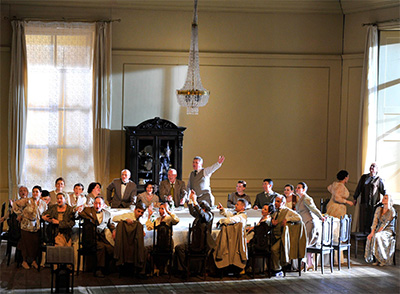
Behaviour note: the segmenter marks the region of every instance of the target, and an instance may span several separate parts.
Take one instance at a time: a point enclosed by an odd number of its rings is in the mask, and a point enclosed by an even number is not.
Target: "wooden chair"
[[[287,272],[292,271],[291,269],[293,262],[297,260],[297,264],[298,266],[296,271],[298,272],[299,276],[301,276],[302,263],[302,259],[306,256],[305,248],[300,246],[300,244],[306,244],[307,241],[306,230],[305,224],[301,221],[297,222],[287,222],[287,229],[291,228],[290,229],[289,232],[293,232],[290,234],[293,234],[294,228],[299,227],[298,233],[297,246],[297,258],[295,259],[291,259],[290,263],[287,265],[282,267],[283,272],[285,278]],[[289,269],[288,271],[288,267],[289,265]]]
[[[358,241],[363,241],[363,248],[365,248],[367,236],[368,236],[368,233],[360,232],[352,232],[351,235],[354,238],[355,242],[355,258],[357,258],[358,246]]]
[[[165,222],[161,222],[159,225],[154,227],[153,242],[153,248],[151,254],[151,268],[154,273],[155,266],[154,259],[161,260],[159,259],[165,260],[165,264],[169,263],[168,264],[168,273],[171,278],[172,271],[173,249],[173,242],[172,235],[173,231],[172,226],[168,226]]]
[[[307,247],[307,253],[315,253],[315,271],[317,271],[318,265],[317,261],[318,253],[321,257],[321,272],[323,275],[324,267],[324,255],[329,253],[330,259],[330,264],[331,274],[333,271],[333,246],[332,242],[333,236],[333,217],[328,217],[324,220],[322,220],[322,233],[321,244],[316,244],[312,246]]]
[[[327,211],[327,206],[330,200],[330,198],[325,198],[327,199],[321,198],[320,203],[320,210],[322,214],[325,214]]]
[[[351,225],[352,219],[351,215],[349,216],[346,214],[345,216],[340,218],[340,222],[339,233],[337,244],[336,245],[336,240],[333,244],[333,248],[338,252],[338,270],[341,270],[341,259],[340,261],[341,255],[341,251],[346,251],[347,249],[347,265],[350,270],[350,258],[351,236]]]
[[[207,228],[206,224],[202,225],[197,225],[196,227],[192,227],[189,223],[188,240],[188,249],[186,252],[186,263],[187,273],[186,277],[190,277],[190,261],[194,259],[201,260],[202,264],[202,269],[204,280],[206,280],[206,267],[209,254],[209,250],[207,244]],[[194,233],[201,237],[196,244],[193,243],[194,237],[193,239]],[[196,230],[200,230],[197,233]]]
[[[88,256],[92,256],[94,260],[93,272],[96,273],[97,263],[97,238],[96,225],[87,220],[80,218],[79,220],[78,239],[79,237],[78,254],[77,275],[79,275],[81,258],[83,255],[83,271],[85,270],[86,258]]]
[[[267,265],[268,271],[268,278],[272,277],[271,276],[271,254],[272,236],[271,227],[265,222],[261,222],[258,226],[254,223],[254,236],[250,243],[248,247],[249,251],[249,257],[252,261],[252,277],[255,278],[255,260],[258,258],[262,258],[262,272],[266,272],[265,271],[264,267],[266,259],[268,263]]]
[[[397,221],[398,217],[397,212],[396,214],[393,220],[392,220],[393,222],[394,234],[393,236],[394,238],[395,243],[397,239],[396,240],[397,234],[396,232],[397,228]],[[395,249],[393,256],[393,264],[396,265],[396,252],[397,250]],[[394,247],[396,248],[396,246]]]
[[[47,250],[47,246],[54,246],[55,244],[55,238],[56,226],[43,220],[44,219],[40,219],[40,251],[41,253],[45,252],[46,254]],[[41,254],[39,258],[42,258],[43,254]],[[40,265],[38,268],[39,272],[40,270]],[[39,259],[39,264],[41,264]]]
[[[15,262],[17,263],[17,267],[19,267],[22,262],[22,255],[21,251],[17,249],[17,246],[19,241],[21,237],[21,233],[20,224],[17,220],[17,215],[14,213],[10,213],[9,217],[8,222],[9,229],[8,230],[7,241],[6,256],[8,256],[7,263],[7,267],[8,265],[9,267],[11,258],[12,248],[15,247]]]
[[[74,293],[74,251],[73,247],[65,246],[47,246],[46,248],[47,252],[46,256],[47,258],[46,262],[51,265],[51,293]]]
[[[3,230],[4,226],[4,222],[1,222],[0,227],[0,244],[2,240],[6,240],[8,239],[7,232],[4,232]],[[5,214],[6,202],[3,202],[2,206],[1,207],[1,218],[3,218]]]

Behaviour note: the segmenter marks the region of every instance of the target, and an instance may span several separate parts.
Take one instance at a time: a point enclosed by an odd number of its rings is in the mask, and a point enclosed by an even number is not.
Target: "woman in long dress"
[[[14,202],[13,210],[18,216],[17,220],[20,221],[21,231],[21,238],[18,244],[18,249],[21,250],[23,258],[22,267],[25,269],[30,269],[30,263],[33,268],[37,269],[38,267],[37,261],[39,257],[40,235],[40,219],[43,212],[47,209],[47,205],[40,197],[42,190],[40,186],[34,186],[32,190],[32,198],[24,198]]]
[[[385,195],[382,200],[383,207],[378,207],[375,212],[372,226],[371,227],[371,233],[368,235],[365,252],[365,258],[366,262],[373,262],[375,258],[374,265],[379,265],[381,266],[393,264],[393,257],[395,250],[394,224],[396,212],[393,207],[393,201],[391,196]]]
[[[337,173],[337,180],[327,187],[328,191],[332,194],[331,198],[327,206],[327,214],[334,217],[339,218],[339,219],[345,215],[347,211],[346,204],[352,206],[353,202],[346,199],[349,197],[349,192],[345,185],[349,179],[349,174],[346,170],[342,170]]]

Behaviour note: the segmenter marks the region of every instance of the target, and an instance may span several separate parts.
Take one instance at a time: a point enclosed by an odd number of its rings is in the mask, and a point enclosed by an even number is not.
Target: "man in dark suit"
[[[90,231],[93,225],[96,226],[96,241],[97,270],[95,274],[98,277],[104,277],[104,274],[106,255],[113,257],[114,251],[114,245],[113,232],[115,229],[115,224],[111,220],[111,213],[103,209],[104,205],[104,200],[101,196],[97,196],[94,201],[93,207],[86,207],[83,211],[79,213],[79,216],[85,220],[84,225],[84,231]],[[91,243],[90,240],[84,240],[85,243]]]
[[[125,169],[121,171],[121,178],[116,178],[108,185],[107,190],[107,200],[112,208],[126,208],[135,203],[135,199],[137,192],[137,188],[136,184],[132,181],[130,179],[131,174],[129,170]]]
[[[160,184],[159,192],[160,200],[165,201],[164,197],[167,195],[168,201],[173,201],[176,208],[177,207],[185,203],[187,196],[186,186],[184,181],[177,179],[177,171],[174,169],[169,169],[168,174],[168,180],[163,180]]]
[[[256,195],[256,199],[253,205],[253,209],[261,209],[264,205],[268,205],[274,202],[275,197],[279,195],[279,194],[274,192],[272,189],[273,185],[273,181],[270,179],[264,179],[263,182],[263,186],[264,192],[262,192]]]
[[[200,243],[204,241],[204,235],[195,235],[195,233],[200,234],[204,234],[204,230],[206,230],[206,238],[207,250],[213,249],[216,245],[215,240],[213,239],[211,234],[214,215],[211,211],[211,208],[206,200],[202,200],[199,205],[196,198],[197,197],[194,191],[195,190],[191,190],[188,206],[191,215],[195,218],[193,222],[192,249],[201,249],[204,245]],[[180,244],[175,247],[175,253],[177,264],[177,270],[186,272],[186,267],[185,254],[188,249],[188,244]]]

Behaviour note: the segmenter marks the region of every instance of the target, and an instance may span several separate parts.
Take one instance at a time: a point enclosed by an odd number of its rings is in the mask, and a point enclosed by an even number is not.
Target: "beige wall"
[[[1,97],[0,154],[1,158],[0,189],[2,201],[6,198],[8,185],[7,166],[7,101],[9,64],[10,28],[3,16],[56,18],[61,17],[122,19],[113,23],[113,70],[112,149],[110,178],[118,176],[124,162],[124,125],[136,125],[146,119],[159,116],[187,128],[184,138],[183,173],[185,180],[190,172],[193,155],[203,155],[206,165],[214,163],[220,153],[227,157],[223,167],[212,176],[212,187],[217,199],[224,202],[227,193],[233,191],[238,178],[248,181],[248,191],[252,197],[261,189],[262,178],[269,177],[275,179],[275,189],[280,193],[284,184],[307,180],[311,195],[328,197],[326,186],[333,180],[338,169],[348,168],[352,181],[349,188],[353,189],[360,172],[356,165],[360,86],[365,29],[360,25],[365,22],[396,18],[397,9],[388,9],[346,16],[344,51],[342,56],[342,16],[333,14],[235,13],[199,12],[199,38],[201,75],[204,86],[211,91],[210,103],[200,110],[199,116],[186,116],[186,110],[177,106],[174,90],[183,86],[188,53],[192,12],[115,9],[82,9],[2,5],[1,48]]]

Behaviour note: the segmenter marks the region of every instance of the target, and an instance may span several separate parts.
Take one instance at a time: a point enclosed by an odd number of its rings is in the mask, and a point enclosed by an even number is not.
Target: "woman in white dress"
[[[345,185],[349,179],[349,174],[346,170],[342,170],[337,173],[337,180],[327,187],[328,191],[332,194],[331,198],[327,206],[327,214],[334,217],[339,218],[339,219],[345,215],[346,215],[347,209],[346,204],[352,206],[354,202],[347,200],[349,196],[349,192]]]
[[[371,227],[371,233],[368,235],[365,252],[365,258],[366,262],[373,262],[375,259],[374,265],[384,266],[393,264],[393,257],[395,250],[394,224],[396,213],[393,207],[393,201],[391,196],[385,195],[382,199],[383,207],[378,207],[375,212],[372,226]]]
[[[296,203],[298,202],[299,198],[294,192],[294,186],[290,184],[286,184],[284,187],[284,191],[283,193],[286,198],[286,206],[291,209],[294,210],[296,210]]]

